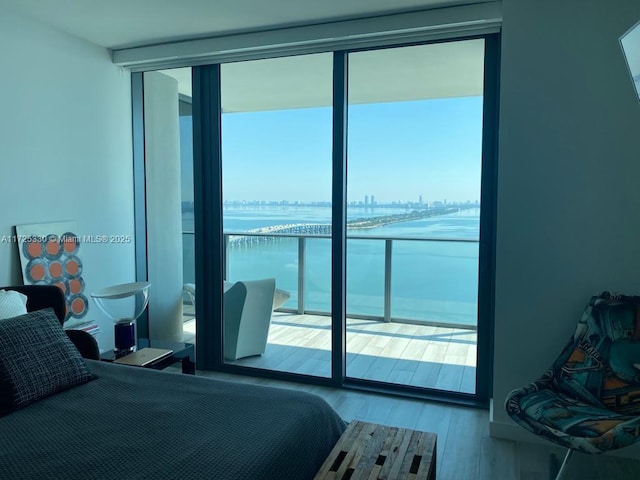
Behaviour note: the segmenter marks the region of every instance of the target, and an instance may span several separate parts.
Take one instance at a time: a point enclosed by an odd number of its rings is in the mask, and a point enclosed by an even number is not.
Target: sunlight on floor
[[[347,330],[347,353],[360,354],[387,358],[419,361],[438,362],[454,365],[475,367],[477,351],[477,331],[390,322],[390,323],[371,320],[348,319]],[[329,351],[331,342],[330,317],[315,315],[301,315],[277,312],[273,314],[268,344],[296,347],[303,347]],[[195,338],[196,326],[194,317],[185,315],[184,328],[185,340]]]

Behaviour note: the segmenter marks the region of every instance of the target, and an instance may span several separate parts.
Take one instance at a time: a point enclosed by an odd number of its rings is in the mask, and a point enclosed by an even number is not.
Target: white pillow
[[[26,307],[27,300],[26,296],[18,292],[14,291],[0,290],[0,320],[14,317],[28,313]]]

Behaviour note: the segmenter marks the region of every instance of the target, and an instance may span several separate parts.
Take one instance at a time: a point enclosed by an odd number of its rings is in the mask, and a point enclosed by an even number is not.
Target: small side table
[[[137,348],[139,350],[146,347],[155,348],[169,349],[174,352],[170,355],[144,367],[160,370],[176,363],[181,362],[182,370],[183,374],[195,375],[195,348],[194,344],[190,343],[175,342],[145,339],[138,339]],[[113,350],[109,350],[99,355],[102,361],[112,362],[117,358]]]
[[[436,434],[380,425],[359,421],[352,421],[340,438],[313,480],[332,480],[350,478],[369,479],[435,480],[437,439]]]

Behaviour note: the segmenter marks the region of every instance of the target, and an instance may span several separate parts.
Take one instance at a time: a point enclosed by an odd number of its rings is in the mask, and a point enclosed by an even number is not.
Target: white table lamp
[[[91,296],[100,309],[115,322],[114,328],[115,352],[116,356],[121,356],[136,350],[135,320],[142,314],[148,303],[148,293],[150,286],[150,282],[136,282],[107,287],[91,294]]]

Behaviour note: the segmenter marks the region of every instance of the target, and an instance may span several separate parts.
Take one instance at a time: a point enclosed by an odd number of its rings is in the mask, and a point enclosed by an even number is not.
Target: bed
[[[0,417],[0,478],[25,479],[119,479],[236,479],[241,480],[296,479],[312,479],[344,430],[346,425],[323,399],[307,393],[224,381],[83,359],[92,379],[45,397]],[[0,348],[7,348],[0,337]],[[1,329],[8,320],[0,320]]]

